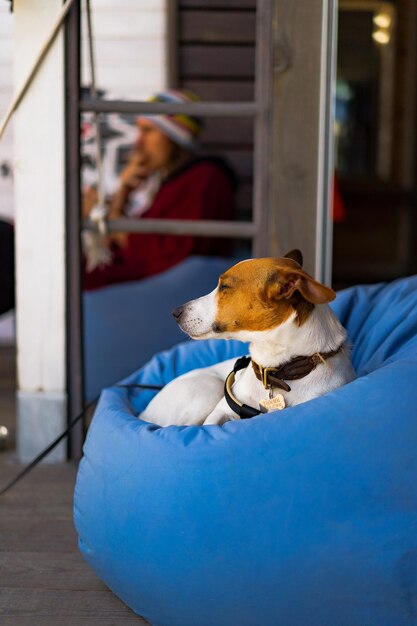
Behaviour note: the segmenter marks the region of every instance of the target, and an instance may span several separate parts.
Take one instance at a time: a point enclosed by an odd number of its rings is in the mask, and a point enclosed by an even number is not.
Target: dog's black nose
[[[182,314],[184,310],[184,308],[185,307],[181,306],[174,309],[173,308],[172,314],[177,321],[178,321]]]

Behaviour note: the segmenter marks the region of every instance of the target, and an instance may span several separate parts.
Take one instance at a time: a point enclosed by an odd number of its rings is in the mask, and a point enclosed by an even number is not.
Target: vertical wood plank
[[[333,28],[335,7],[333,0],[281,0],[275,4],[274,25],[273,123],[271,129],[273,140],[273,158],[272,199],[270,217],[270,248],[272,254],[282,254],[295,247],[303,250],[306,269],[321,280],[330,281],[331,233],[329,193],[333,168],[332,161],[332,138],[331,97],[334,51],[334,32]]]

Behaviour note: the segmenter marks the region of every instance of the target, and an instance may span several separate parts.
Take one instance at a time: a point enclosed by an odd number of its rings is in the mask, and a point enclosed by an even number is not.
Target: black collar
[[[335,355],[342,349],[343,343],[337,349],[326,353],[316,353],[311,356],[303,356],[295,357],[285,364],[277,368],[264,368],[255,362],[248,356],[240,357],[235,363],[233,369],[226,378],[224,389],[225,398],[230,408],[242,419],[247,419],[263,413],[261,410],[239,402],[232,393],[232,387],[235,380],[235,375],[239,370],[244,369],[252,362],[254,372],[258,379],[262,381],[265,389],[270,389],[274,387],[278,387],[288,392],[291,391],[291,387],[284,380],[296,380],[307,376],[318,364]]]
[[[239,402],[234,396],[232,392],[232,386],[235,379],[235,375],[238,371],[247,367],[251,361],[250,356],[243,356],[236,361],[232,370],[227,377],[225,383],[224,392],[225,398],[230,408],[242,419],[250,418],[260,414],[261,411],[250,406]]]

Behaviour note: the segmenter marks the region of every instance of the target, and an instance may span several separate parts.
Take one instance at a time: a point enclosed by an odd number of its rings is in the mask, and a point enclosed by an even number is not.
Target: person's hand
[[[82,216],[84,219],[89,217],[92,208],[97,204],[98,200],[98,193],[96,189],[91,187],[88,187],[83,190],[82,195]]]
[[[138,151],[135,151],[126,167],[122,171],[120,175],[120,184],[131,189],[136,189],[144,179],[148,176],[149,172],[146,166],[146,160],[143,154]]]
[[[98,194],[97,189],[90,187],[86,187],[82,193],[82,215],[84,219],[89,218],[92,208],[98,204]],[[104,240],[104,245],[110,246],[112,242],[117,244],[121,248],[125,246],[127,241],[127,233],[110,233]],[[118,218],[122,216],[121,211],[116,211],[112,208],[112,204],[110,203],[108,218],[109,220]]]

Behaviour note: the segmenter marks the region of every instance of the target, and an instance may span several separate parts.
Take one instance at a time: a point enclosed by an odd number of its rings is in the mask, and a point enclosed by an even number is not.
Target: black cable
[[[0,497],[10,489],[26,475],[48,455],[69,433],[76,423],[82,418],[89,408],[95,404],[100,397],[98,396],[87,405],[80,414],[71,421],[66,429],[40,453],[9,483],[2,489],[0,491]],[[135,384],[130,384],[128,385],[113,385],[113,387],[124,388],[136,388],[154,390],[162,390],[161,386]]]

